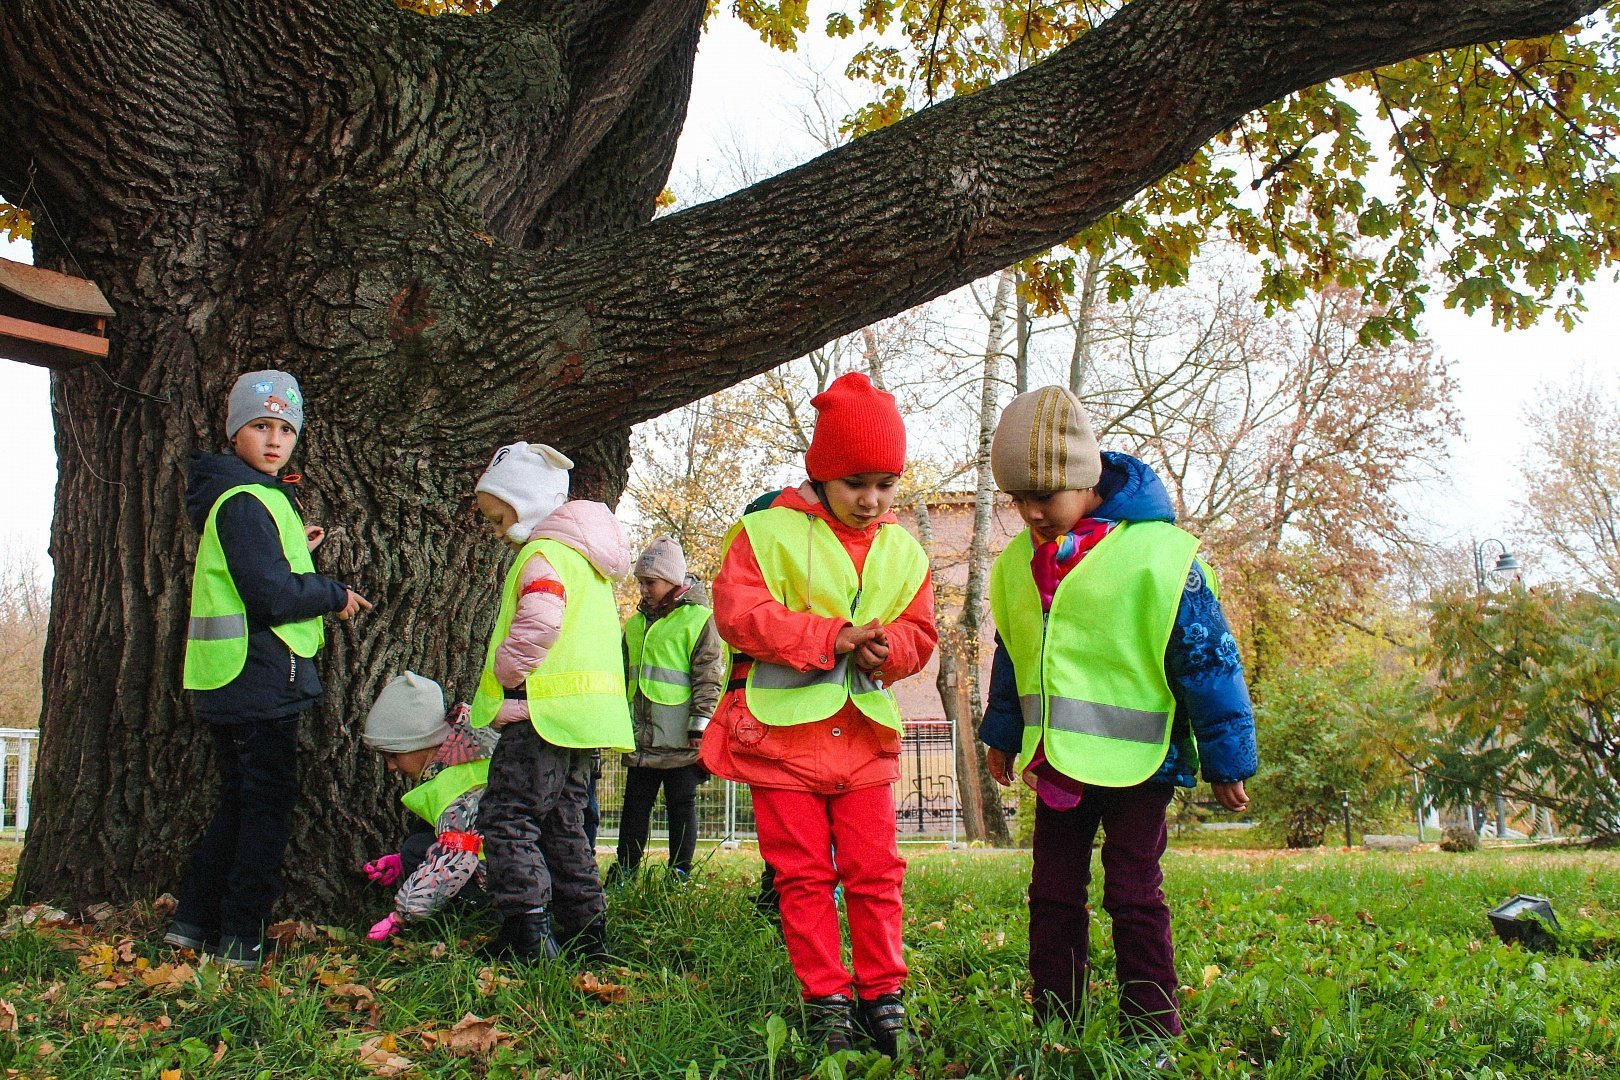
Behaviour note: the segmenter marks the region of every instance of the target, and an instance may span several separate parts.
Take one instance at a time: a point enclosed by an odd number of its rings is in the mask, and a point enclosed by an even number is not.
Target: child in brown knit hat
[[[1088,971],[1088,889],[1093,841],[1103,827],[1103,905],[1113,918],[1117,972],[1126,1033],[1137,1038],[1179,1035],[1173,949],[1159,861],[1166,844],[1165,812],[1176,785],[1192,787],[1198,761],[1220,804],[1236,813],[1248,805],[1243,781],[1257,770],[1253,718],[1237,648],[1217,601],[1213,573],[1197,556],[1198,540],[1175,526],[1171,500],[1152,468],[1125,454],[1101,452],[1081,402],[1062,387],[1048,386],[1016,397],[1003,413],[992,443],[992,472],[1028,527],[998,556],[991,574],[991,607],[998,635],[989,698],[980,731],[992,775],[1008,786],[1021,756],[1023,780],[1037,792],[1030,899],[1030,961],[1038,1017],[1080,1018]]]

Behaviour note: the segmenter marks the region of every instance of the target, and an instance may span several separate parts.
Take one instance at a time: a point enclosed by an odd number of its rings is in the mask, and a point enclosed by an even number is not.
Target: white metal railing
[[[26,832],[29,822],[29,801],[38,731],[32,729],[0,728],[0,835],[9,832],[19,838]]]

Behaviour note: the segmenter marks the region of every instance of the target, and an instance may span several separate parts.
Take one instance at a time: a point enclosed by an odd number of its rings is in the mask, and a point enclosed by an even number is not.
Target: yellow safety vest
[[[214,690],[231,682],[243,671],[248,651],[247,609],[234,583],[217,531],[217,516],[222,505],[236,494],[247,492],[262,503],[275,522],[285,558],[294,574],[315,572],[302,522],[287,493],[266,485],[251,484],[232,487],[216,499],[205,521],[194,574],[182,684],[188,690]],[[323,619],[318,616],[271,627],[294,654],[306,658],[313,657],[324,643]]]
[[[1013,662],[1024,720],[1023,761],[1042,743],[1047,760],[1061,772],[1084,783],[1110,787],[1128,787],[1150,778],[1165,760],[1176,703],[1165,675],[1164,657],[1199,541],[1165,521],[1119,524],[1062,579],[1044,618],[1031,564],[1034,548],[1028,530],[1012,540],[993,565],[990,595],[994,624]]]
[[[851,558],[824,519],[787,507],[775,507],[743,516],[742,523],[771,596],[790,610],[846,620],[861,626],[875,619],[887,626],[907,608],[926,578],[929,559],[919,544],[902,526],[881,524],[864,563],[864,572],[858,574]],[[866,717],[898,731],[903,723],[891,692],[858,668],[843,653],[832,669],[804,671],[755,659],[746,681],[746,699],[750,712],[763,724],[783,726],[810,723],[830,717],[851,700]]]
[[[691,690],[690,658],[712,614],[709,608],[695,604],[681,604],[649,625],[644,614],[638,611],[625,624],[625,641],[628,655],[627,696],[632,702],[638,690],[646,697],[654,731],[654,746],[660,748],[685,748],[688,743]]]
[[[540,665],[525,679],[525,692],[531,720],[539,736],[556,747],[635,749],[625,686],[617,608],[611,584],[584,555],[560,541],[542,538],[530,541],[519,552],[505,578],[500,609],[486,653],[486,663],[471,707],[470,722],[473,727],[488,726],[498,712],[506,693],[494,674],[495,653],[508,634],[516,612],[522,567],[535,554],[543,555],[561,580],[567,597],[559,635]]]

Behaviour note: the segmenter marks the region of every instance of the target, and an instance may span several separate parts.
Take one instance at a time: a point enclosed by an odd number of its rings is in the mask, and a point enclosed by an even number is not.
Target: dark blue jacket
[[[1165,656],[1165,673],[1177,704],[1168,756],[1150,781],[1193,787],[1201,761],[1203,778],[1210,782],[1233,782],[1251,777],[1258,766],[1253,714],[1236,642],[1198,561],[1189,575]],[[1103,470],[1096,491],[1104,501],[1093,517],[1117,521],[1174,521],[1173,505],[1162,482],[1147,464],[1122,453],[1102,452]],[[979,735],[987,745],[1015,754],[1021,747],[1023,724],[1013,664],[998,635],[993,659],[990,692]]]
[[[232,682],[212,691],[193,691],[196,714],[206,720],[226,723],[288,717],[322,703],[323,691],[313,660],[296,657],[271,628],[341,610],[347,602],[347,587],[320,574],[294,574],[285,556],[276,523],[261,501],[241,492],[221,505],[215,525],[231,576],[246,608],[249,637],[247,657],[242,671]],[[227,489],[255,483],[287,492],[297,507],[295,487],[250,467],[236,456],[193,452],[186,498],[187,514],[200,536],[214,503]]]

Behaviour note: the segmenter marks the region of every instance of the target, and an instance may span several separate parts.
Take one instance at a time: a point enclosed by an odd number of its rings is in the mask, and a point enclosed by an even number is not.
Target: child
[[[684,553],[675,539],[662,535],[654,538],[636,560],[635,574],[643,599],[625,626],[625,663],[637,750],[625,758],[628,765],[617,860],[609,875],[611,881],[635,874],[645,848],[654,801],[663,787],[669,827],[669,867],[671,875],[683,881],[690,873],[697,832],[696,788],[708,775],[698,763],[696,746],[719,700],[724,674],[724,647],[714,625],[703,584],[688,573]]]
[[[599,502],[567,500],[570,460],[550,447],[519,442],[499,449],[476,485],[477,507],[498,538],[519,549],[502,587],[501,602],[469,721],[477,729],[493,723],[500,731],[478,820],[485,845],[489,899],[503,921],[489,953],[527,961],[556,957],[560,948],[573,947],[592,961],[608,957],[603,892],[583,819],[598,748],[632,750],[634,745],[625,686],[618,615],[610,578],[622,577],[629,568],[628,542],[609,508]]]
[[[897,781],[902,719],[887,686],[923,668],[936,643],[926,554],[889,511],[905,461],[905,431],[893,398],[857,372],[840,377],[811,401],[819,414],[806,461],[808,481],[780,493],[768,509],[745,515],[725,553],[715,589],[717,627],[735,652],[729,687],[703,739],[701,760],[713,773],[751,785],[761,856],[774,868],[786,944],[816,1033],[831,1052],[851,1047],[854,980],[860,1022],[884,1054],[895,1055],[906,1021],[899,991],[908,971],[901,955],[903,861],[897,851],[892,785]],[[843,963],[834,887],[842,882],[852,944],[853,976]]]
[[[1087,892],[1094,835],[1103,827],[1104,907],[1112,916],[1122,1016],[1132,1037],[1180,1034],[1169,911],[1161,891],[1166,809],[1176,785],[1191,787],[1199,761],[1219,803],[1235,812],[1248,806],[1243,783],[1257,768],[1254,722],[1236,646],[1217,601],[1214,575],[1195,554],[1199,541],[1171,524],[1174,514],[1165,488],[1147,465],[1123,454],[1100,452],[1078,398],[1051,385],[1016,397],[1002,414],[992,445],[992,472],[1028,526],[995,561],[991,577],[991,605],[997,632],[990,697],[980,734],[992,773],[1002,785],[1012,784],[1014,760],[1022,748],[1024,779],[1037,793],[1030,902],[1030,958],[1038,1021],[1054,1014],[1075,1019],[1087,984],[1088,934]]]
[[[322,704],[323,690],[312,659],[324,641],[323,615],[334,612],[344,621],[373,606],[352,589],[314,572],[310,554],[325,536],[321,527],[304,525],[297,510],[296,477],[278,480],[298,439],[304,404],[295,378],[283,371],[265,370],[240,375],[229,394],[227,424],[233,454],[194,453],[186,498],[188,515],[201,536],[193,585],[182,685],[192,692],[196,715],[209,722],[220,779],[216,811],[189,863],[177,908],[163,940],[170,945],[208,953],[223,966],[250,969],[260,964],[263,928],[282,889],[281,866],[298,789],[296,750],[299,715]]]
[[[430,917],[457,896],[480,895],[482,839],[476,829],[478,809],[488,780],[490,758],[499,730],[492,727],[474,729],[468,724],[469,705],[459,703],[446,714],[442,689],[437,682],[408,671],[390,680],[368,713],[363,734],[365,743],[382,754],[388,770],[406,775],[417,784],[400,800],[425,823],[406,838],[399,851],[365,864],[365,872],[374,883],[386,887],[403,880],[395,896],[395,908],[367,933],[368,940],[384,941],[411,923]]]

